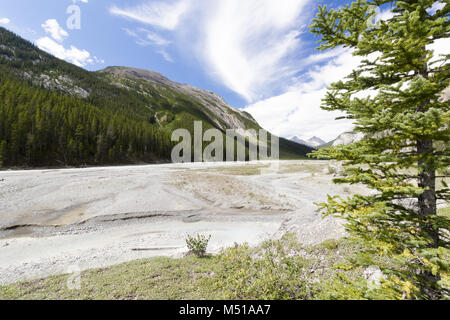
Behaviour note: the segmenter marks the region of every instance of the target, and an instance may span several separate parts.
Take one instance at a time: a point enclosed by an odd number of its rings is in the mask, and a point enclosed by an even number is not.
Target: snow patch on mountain
[[[315,136],[307,140],[300,139],[298,136],[295,136],[290,139],[290,140],[299,144],[305,145],[310,147],[315,148],[320,146],[326,143],[326,142],[319,138]]]

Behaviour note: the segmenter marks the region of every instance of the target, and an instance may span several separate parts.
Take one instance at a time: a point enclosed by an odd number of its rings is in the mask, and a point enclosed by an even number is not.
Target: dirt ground
[[[277,162],[183,164],[51,170],[9,171],[0,172],[0,284],[111,265],[136,259],[158,256],[181,256],[187,252],[184,239],[189,234],[201,233],[212,235],[209,251],[215,253],[222,248],[245,242],[255,245],[268,238],[276,238],[287,232],[295,232],[302,243],[309,244],[317,243],[330,238],[339,238],[345,234],[339,221],[332,218],[322,219],[314,203],[326,200],[327,195],[347,195],[366,191],[360,186],[341,186],[332,184],[333,165],[325,161],[284,161]]]

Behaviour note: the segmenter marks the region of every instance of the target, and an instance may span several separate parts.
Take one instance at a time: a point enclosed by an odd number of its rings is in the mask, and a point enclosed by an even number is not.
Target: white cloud
[[[437,11],[443,9],[445,7],[445,3],[438,1],[437,1],[433,3],[432,7],[427,10],[427,11],[430,15],[434,15]]]
[[[148,46],[152,46],[165,47],[171,44],[171,41],[166,39],[154,32],[141,28],[140,28],[135,31],[131,30],[127,28],[122,29],[125,31],[127,35],[134,38],[136,43],[137,44],[144,47]],[[168,62],[174,62],[173,58],[170,55],[165,49],[160,49],[155,52],[159,54]]]
[[[68,61],[80,67],[84,67],[88,65],[99,64],[104,64],[105,61],[95,56],[91,57],[91,54],[86,50],[79,49],[72,45],[68,48],[66,48],[62,45],[47,37],[37,39],[36,43],[39,48],[53,55],[58,58]]]
[[[0,24],[5,24],[5,25],[10,23],[10,19],[6,18],[0,18]]]
[[[156,52],[160,54],[161,54],[164,59],[168,62],[169,62],[173,63],[174,61],[172,57],[171,57],[169,53],[168,53],[164,50],[160,50]]]
[[[119,8],[116,6],[112,6],[109,11],[112,14],[120,16],[134,20],[163,29],[172,30],[176,29],[178,26],[182,16],[187,12],[190,6],[191,0],[180,0],[178,1],[169,3],[165,2],[147,2],[133,7],[123,8]]]
[[[389,20],[395,16],[395,14],[392,10],[388,9],[387,9],[383,11],[377,16],[377,20],[380,21],[380,20],[384,21],[388,21]]]
[[[298,70],[298,64],[288,62],[289,54],[300,46],[299,31],[301,24],[301,10],[309,0],[285,0],[281,1],[261,0],[223,0],[216,2],[216,6],[208,9],[208,13],[200,28],[204,31],[204,37],[199,50],[203,55],[208,67],[227,87],[241,95],[251,102],[262,98],[282,79],[288,78]]]
[[[80,67],[83,67],[89,64],[93,64],[95,61],[87,50],[81,50],[72,45],[68,49],[63,46],[52,39],[48,37],[44,37],[36,40],[36,45],[41,49],[55,56],[60,59],[66,60]],[[102,60],[98,60],[99,62]]]
[[[172,43],[171,42],[163,37],[156,33],[143,28],[140,28],[135,31],[131,30],[127,28],[122,29],[126,32],[126,34],[136,39],[136,42],[138,45],[145,46],[153,45],[158,46],[167,46]]]
[[[36,45],[41,49],[51,54],[60,59],[68,61],[80,67],[84,67],[88,65],[97,64],[103,64],[105,61],[95,56],[92,57],[90,53],[86,50],[78,48],[72,45],[67,49],[62,43],[69,35],[68,32],[63,29],[55,19],[48,19],[41,25],[46,33],[50,34],[51,38],[46,36],[40,38],[36,41]],[[84,3],[88,3],[88,0],[78,0]]]
[[[286,137],[297,135],[304,139],[307,139],[313,136],[318,136],[325,140],[329,141],[335,138],[340,134],[353,128],[352,120],[344,120],[334,121],[335,118],[344,114],[337,112],[329,112],[321,109],[322,100],[325,96],[327,88],[330,84],[347,76],[361,62],[360,58],[352,56],[351,52],[347,50],[337,49],[328,54],[335,57],[326,64],[320,67],[313,68],[302,77],[295,86],[292,87],[284,94],[260,101],[245,108],[245,111],[251,113],[260,124],[270,131],[281,136]]]
[[[305,59],[304,58],[303,64],[305,65],[309,65],[309,66],[329,59],[334,58],[344,53],[346,53],[347,49],[343,48],[337,48],[339,49],[332,50],[328,50],[328,51],[315,54],[311,55]]]
[[[50,34],[53,39],[59,42],[63,42],[65,38],[69,36],[69,34],[61,27],[60,26],[56,19],[48,19],[45,23],[41,25],[45,32]]]
[[[161,36],[156,33],[149,31],[145,30],[146,32],[146,38],[152,42],[154,44],[158,46],[166,46],[170,44],[171,42],[168,40],[167,40]]]
[[[198,0],[173,0],[169,2],[152,2],[147,0],[136,6],[127,8],[111,7],[109,13],[140,22],[171,33],[174,38],[180,39],[176,43],[183,51],[193,53],[215,79],[251,102],[270,96],[271,91],[278,91],[287,84],[284,82],[298,72],[300,61],[291,56],[301,45],[299,37],[302,26],[302,9],[312,0],[284,0],[280,1],[268,0],[219,0],[206,2]],[[134,34],[128,34],[137,38],[140,45],[165,45],[165,41],[159,41],[160,34],[155,33],[139,38]]]
[[[442,58],[440,55],[446,55],[450,54],[449,52],[450,44],[450,38],[441,38],[443,39],[438,39],[434,41],[434,43],[428,46],[427,47],[428,50],[432,50],[434,51],[434,55],[431,61],[432,62],[433,62]]]

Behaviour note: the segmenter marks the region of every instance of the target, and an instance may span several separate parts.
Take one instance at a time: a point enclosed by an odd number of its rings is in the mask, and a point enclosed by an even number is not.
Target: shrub
[[[218,257],[217,267],[215,276],[208,280],[210,286],[214,288],[216,292],[221,292],[223,299],[251,299],[275,300],[284,299],[306,299],[312,296],[306,282],[304,270],[306,270],[307,260],[296,254],[297,248],[290,238],[285,237],[280,240],[269,240],[265,242],[260,246],[256,248],[250,248],[247,244],[234,248],[230,248],[223,251]]]
[[[189,250],[198,257],[204,257],[206,254],[207,247],[209,242],[211,238],[211,235],[207,236],[199,234],[195,236],[188,235],[186,239],[186,243]]]
[[[335,239],[330,239],[323,241],[321,244],[322,247],[329,250],[337,250],[337,249],[339,246],[339,242]]]

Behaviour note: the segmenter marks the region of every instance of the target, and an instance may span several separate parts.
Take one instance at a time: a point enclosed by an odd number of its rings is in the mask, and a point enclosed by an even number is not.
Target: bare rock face
[[[66,92],[67,94],[81,98],[87,98],[90,94],[89,92],[82,88],[74,84],[74,82],[69,76],[63,75],[56,76],[54,73],[44,74],[37,75],[31,71],[24,71],[22,75],[24,79],[31,80],[34,84],[41,85],[45,88],[50,90]]]
[[[441,99],[441,101],[445,102],[446,101],[450,100],[450,86],[446,88],[442,94]]]
[[[364,136],[364,134],[356,132],[347,132],[342,134],[333,142],[332,146],[347,145],[363,140]]]
[[[154,84],[157,84],[168,87],[187,95],[199,101],[207,110],[211,114],[211,118],[221,130],[232,129],[244,129],[247,127],[244,121],[249,121],[254,123],[258,126],[255,119],[249,114],[233,108],[226,103],[222,97],[212,92],[194,87],[190,85],[178,83],[172,81],[157,72],[134,68],[122,67],[108,67],[100,72],[112,74],[119,77],[144,80]],[[223,123],[221,123],[216,119],[221,119]]]
[[[314,147],[318,147],[325,144],[326,142],[320,138],[315,136],[311,138],[307,141]]]

